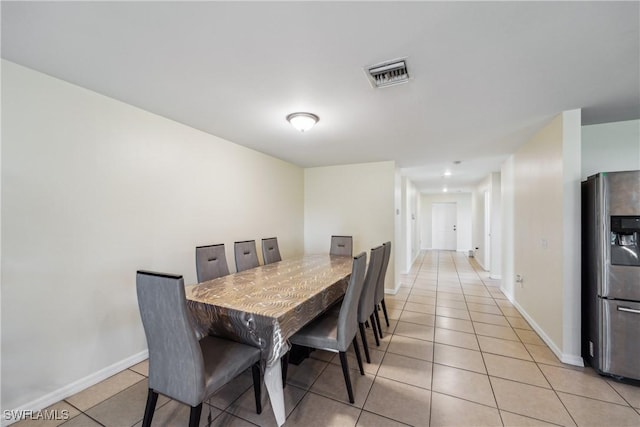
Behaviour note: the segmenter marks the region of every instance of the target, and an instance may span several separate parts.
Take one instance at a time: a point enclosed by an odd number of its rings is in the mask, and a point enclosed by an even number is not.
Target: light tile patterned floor
[[[561,363],[499,290],[499,282],[489,279],[473,260],[454,252],[427,251],[421,255],[409,274],[402,276],[402,285],[398,294],[385,296],[391,320],[380,346],[376,348],[371,329],[367,330],[373,363],[365,365],[366,376],[360,376],[353,353],[349,355],[356,404],[349,404],[338,358],[334,354],[317,351],[299,366],[290,365],[285,397],[288,416],[285,426],[361,426],[546,426],[550,425],[585,426],[640,426],[640,388],[618,383],[599,376],[591,368],[578,368]],[[55,405],[52,409],[67,409],[72,417],[64,426],[138,426],[142,419],[147,390],[148,365],[143,362]],[[263,414],[255,414],[251,377],[248,371],[226,386],[205,405],[200,425],[207,426],[210,413],[213,426],[275,426],[275,421],[265,393]],[[178,426],[187,424],[189,408],[167,398],[160,397],[154,418],[153,426]],[[55,426],[57,422],[23,421],[16,426]]]

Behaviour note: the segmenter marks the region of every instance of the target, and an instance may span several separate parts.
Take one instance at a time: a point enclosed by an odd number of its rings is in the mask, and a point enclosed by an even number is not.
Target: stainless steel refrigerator
[[[604,172],[592,176],[582,183],[582,358],[601,374],[625,379],[640,380],[640,171]]]

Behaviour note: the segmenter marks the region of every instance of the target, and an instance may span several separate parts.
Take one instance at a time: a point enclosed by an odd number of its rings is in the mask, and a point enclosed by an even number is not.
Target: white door
[[[457,250],[457,245],[456,225],[457,217],[457,207],[456,203],[432,203],[432,231],[433,249],[448,250]]]

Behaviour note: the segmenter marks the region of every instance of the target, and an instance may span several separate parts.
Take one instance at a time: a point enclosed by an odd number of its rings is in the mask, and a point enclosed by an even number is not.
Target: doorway
[[[457,203],[432,203],[432,245],[433,249],[448,250],[457,250]]]

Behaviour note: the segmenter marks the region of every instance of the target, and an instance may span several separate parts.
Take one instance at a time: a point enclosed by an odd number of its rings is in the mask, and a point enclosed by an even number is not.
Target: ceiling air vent
[[[408,82],[409,80],[409,75],[405,60],[396,60],[387,62],[373,66],[367,68],[367,74],[371,83],[372,87],[377,88],[390,86]]]

